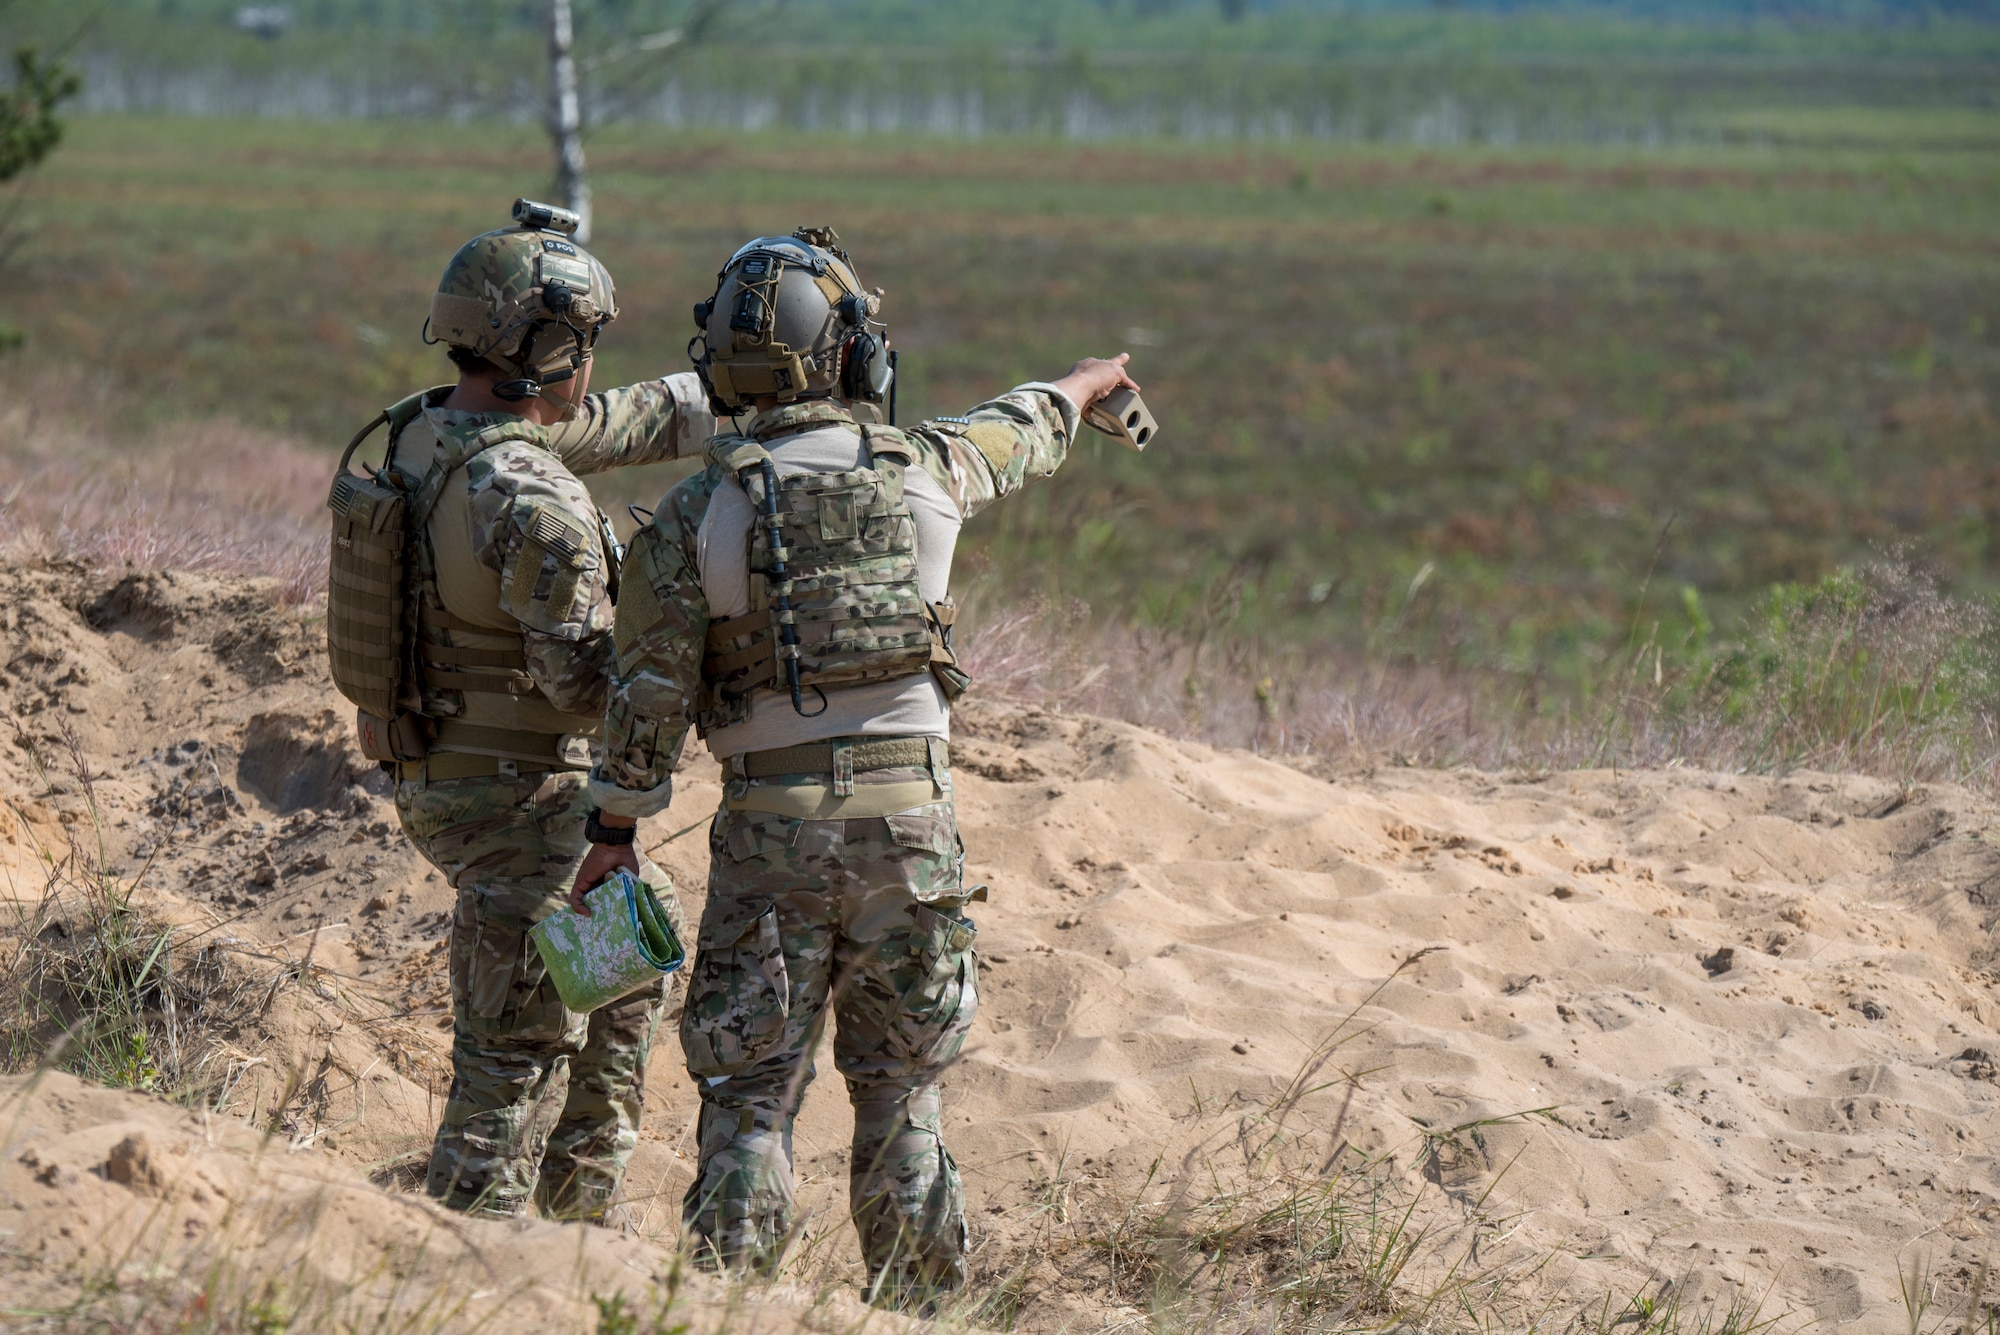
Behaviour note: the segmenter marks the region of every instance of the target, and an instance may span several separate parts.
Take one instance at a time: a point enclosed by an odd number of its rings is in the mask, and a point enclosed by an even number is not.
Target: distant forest
[[[1191,46],[1220,39],[1253,47],[1288,48],[1300,40],[1380,41],[1390,50],[1427,39],[1444,44],[1547,40],[1550,30],[1572,29],[1574,37],[1594,44],[1672,29],[1741,39],[1747,27],[1824,34],[1840,29],[1915,30],[1959,22],[2000,23],[2000,0],[1542,0],[741,0],[733,6],[762,39],[784,44],[805,40],[850,44],[947,45],[1010,36],[1020,42],[1102,39],[1116,33],[1154,47]],[[539,28],[545,7],[537,0],[304,0],[246,5],[237,0],[107,0],[103,22],[156,20],[176,26],[228,29],[247,10],[282,12],[298,28],[333,32],[486,35]],[[611,32],[642,34],[671,27],[691,12],[690,0],[576,0],[578,21]],[[66,0],[39,3],[75,14],[82,8]]]
[[[1026,134],[1072,139],[1151,138],[1662,145],[1770,134],[1768,111],[1817,113],[1835,107],[1984,115],[2000,106],[2000,0],[1179,0],[574,0],[589,123],[635,122],[737,129],[981,137]],[[0,38],[38,41],[73,52],[85,75],[81,110],[131,114],[525,120],[539,116],[545,0],[14,0],[0,7]]]

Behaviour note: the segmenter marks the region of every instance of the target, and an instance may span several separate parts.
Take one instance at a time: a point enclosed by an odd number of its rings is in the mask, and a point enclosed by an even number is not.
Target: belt
[[[553,769],[586,769],[591,766],[588,738],[580,733],[551,734],[475,725],[450,719],[436,720],[431,749],[433,754],[440,752],[513,760]]]
[[[929,778],[916,780],[856,785],[851,796],[837,796],[831,787],[821,784],[748,787],[739,795],[725,794],[724,810],[773,814],[801,820],[863,819],[887,816],[944,800],[937,786]]]
[[[579,734],[550,734],[477,725],[446,719],[434,721],[435,736],[425,760],[400,763],[397,776],[402,780],[435,781],[514,774],[530,774],[587,769],[590,764],[587,739]]]
[[[850,773],[907,767],[934,769],[949,767],[948,746],[941,738],[907,737],[852,742],[839,739],[740,754],[727,761],[730,774],[737,778],[765,778],[810,774],[833,774],[842,768],[836,754],[843,753]]]
[[[539,762],[506,760],[502,758],[445,752],[433,752],[425,760],[397,763],[397,778],[404,781],[442,781],[479,777],[494,777],[501,774],[503,765],[510,766],[514,775],[547,773],[559,769],[555,765]],[[559,767],[569,772],[568,767]]]

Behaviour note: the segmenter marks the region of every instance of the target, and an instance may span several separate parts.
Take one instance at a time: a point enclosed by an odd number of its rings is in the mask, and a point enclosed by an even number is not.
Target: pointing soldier
[[[515,226],[474,237],[453,256],[433,301],[426,338],[445,344],[459,381],[399,402],[358,437],[388,424],[388,458],[372,494],[399,498],[406,524],[372,570],[342,537],[343,496],[370,488],[344,467],[335,488],[336,536],[329,627],[336,682],[362,705],[363,747],[395,775],[397,814],[412,843],[458,890],[450,940],[454,1076],[428,1170],[428,1191],[454,1208],[504,1216],[526,1213],[537,1200],[556,1216],[602,1220],[637,1139],[646,1057],[666,995],[661,986],[585,1015],[563,1008],[525,930],[560,905],[586,847],[586,772],[605,706],[616,573],[609,528],[579,476],[691,454],[715,426],[696,376],[684,373],[592,395],[589,390],[595,339],[617,314],[611,279],[601,264],[573,241],[574,215],[522,200]],[[356,692],[372,665],[387,691]]]
[[[985,892],[964,886],[949,759],[949,707],[968,682],[952,656],[949,572],[962,521],[1062,464],[1084,409],[1130,381],[1118,359],[1083,361],[1058,382],[1026,384],[957,418],[939,418],[905,430],[874,424],[892,378],[878,316],[881,292],[864,290],[830,229],[746,244],[723,267],[714,296],[696,307],[698,369],[717,415],[755,411],[744,430],[709,442],[706,469],[673,489],[635,539],[625,565],[603,759],[590,776],[593,828],[606,838],[669,805],[673,770],[692,724],[724,766],[725,798],[710,831],[712,867],[680,1037],[701,1097],[699,1173],[683,1204],[691,1239],[724,1265],[770,1266],[794,1228],[792,1129],[829,1010],[835,1019],[834,1057],[856,1111],[849,1202],[868,1267],[871,1302],[920,1309],[965,1283],[966,1228],[959,1175],[942,1141],[938,1078],[958,1054],[976,1013],[975,930],[965,905]],[[636,864],[629,846],[600,841],[582,864],[570,902],[616,867]]]

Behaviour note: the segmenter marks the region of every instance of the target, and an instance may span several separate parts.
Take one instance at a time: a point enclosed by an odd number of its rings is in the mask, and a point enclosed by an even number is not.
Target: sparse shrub
[[[166,921],[135,897],[136,885],[110,872],[93,837],[97,832],[92,776],[71,736],[70,763],[90,803],[90,823],[71,827],[67,847],[37,849],[46,880],[42,898],[0,926],[0,1017],[4,1017],[5,1048],[0,1048],[0,1068],[10,1073],[52,1066],[107,1085],[161,1094],[186,1102],[219,1103],[239,1071],[221,1035],[234,1028],[249,1009],[252,979],[230,962],[217,940]],[[14,736],[46,778],[47,761],[18,727]]]
[[[1776,589],[1763,608],[1753,643],[1719,675],[1725,718],[1755,725],[1752,764],[1813,764],[1831,769],[1882,765],[1973,778],[1992,765],[1993,712],[2000,695],[1992,665],[1994,621],[1985,605],[1945,596],[1934,579],[1904,561],[1887,561],[1830,575],[1812,586]]]

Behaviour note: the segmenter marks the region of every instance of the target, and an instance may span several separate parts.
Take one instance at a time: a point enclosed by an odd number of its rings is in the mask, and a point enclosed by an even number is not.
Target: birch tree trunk
[[[590,194],[581,131],[581,119],[576,65],[573,53],[573,26],[570,0],[549,0],[550,100],[548,126],[555,152],[557,192],[563,206],[577,213],[582,220],[575,239],[581,244],[589,244],[592,224]]]

